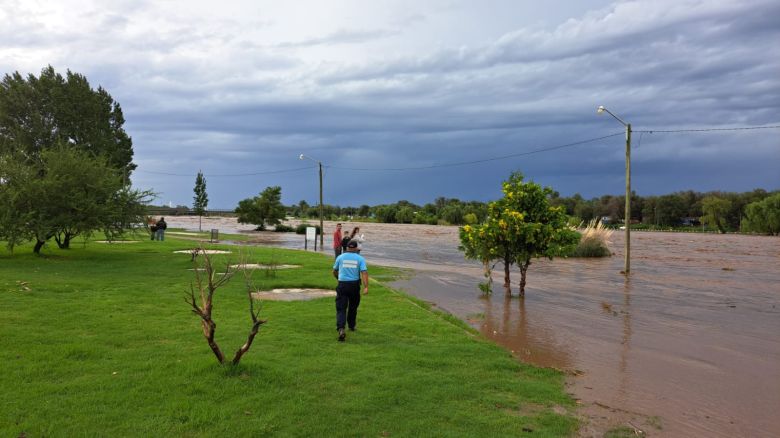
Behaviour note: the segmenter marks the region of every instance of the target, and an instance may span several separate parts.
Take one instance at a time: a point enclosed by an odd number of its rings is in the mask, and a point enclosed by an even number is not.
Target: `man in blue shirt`
[[[346,336],[344,325],[348,325],[350,330],[355,331],[356,324],[357,309],[360,303],[360,294],[361,282],[363,286],[363,294],[368,294],[368,279],[367,266],[364,258],[357,253],[358,241],[350,241],[347,245],[347,251],[336,258],[333,268],[333,276],[338,279],[336,302],[336,316],[337,328],[339,335],[337,340],[344,343]]]

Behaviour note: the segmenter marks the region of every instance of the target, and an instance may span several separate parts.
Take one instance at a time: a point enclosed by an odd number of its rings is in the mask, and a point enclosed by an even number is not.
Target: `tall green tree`
[[[278,225],[284,217],[285,211],[284,207],[281,202],[281,187],[277,186],[267,188],[257,196],[240,201],[238,206],[234,211],[238,214],[237,219],[239,223],[246,223],[256,225],[258,230],[265,230],[265,225]]]
[[[69,144],[94,156],[103,156],[110,167],[119,170],[127,180],[136,166],[132,162],[133,152],[131,139],[123,128],[125,120],[120,106],[104,88],[98,87],[95,91],[83,75],[69,71],[63,76],[49,66],[42,70],[40,76],[29,75],[25,78],[17,72],[5,75],[0,85],[0,154],[14,156],[28,164],[39,163],[43,151],[64,143]]]
[[[482,224],[474,227],[468,226],[461,228],[461,241],[466,257],[476,258],[485,263],[489,260],[500,260],[504,261],[506,294],[511,295],[509,269],[512,263],[516,263],[521,271],[521,278],[519,286],[519,295],[524,298],[527,272],[533,258],[547,257],[551,259],[556,255],[565,252],[565,248],[577,244],[579,235],[567,226],[567,217],[562,206],[554,207],[549,204],[549,197],[553,192],[551,188],[541,186],[532,182],[524,182],[522,173],[514,172],[502,185],[503,197],[497,201],[489,203],[487,220]]]
[[[129,176],[135,167],[131,139],[124,130],[124,118],[120,106],[102,86],[94,90],[83,75],[67,71],[66,76],[56,73],[50,65],[37,77],[31,74],[25,77],[17,72],[5,75],[0,83],[0,152],[5,174],[2,192],[12,211],[0,215],[6,237],[11,247],[31,237],[37,242],[33,251],[37,252],[53,236],[61,248],[68,248],[72,238],[78,235],[90,236],[96,229],[106,231],[109,238],[125,232],[120,226],[136,224],[136,214],[152,196],[151,192],[141,192],[130,189]]]
[[[732,202],[728,199],[723,198],[716,196],[707,196],[702,201],[702,213],[701,222],[703,223],[717,228],[720,232],[725,234],[727,230],[727,218],[732,206]]]
[[[780,193],[776,193],[762,200],[748,204],[745,209],[745,216],[742,221],[741,228],[742,232],[750,232],[773,235],[780,235]]]
[[[202,216],[205,212],[208,205],[208,196],[206,192],[206,180],[202,172],[200,169],[195,179],[194,194],[195,192],[193,207],[194,211],[199,217],[199,231],[202,231],[202,225],[201,220]]]
[[[412,223],[414,218],[415,213],[411,207],[407,206],[402,206],[404,207],[399,208],[396,214],[396,219],[398,223]]]

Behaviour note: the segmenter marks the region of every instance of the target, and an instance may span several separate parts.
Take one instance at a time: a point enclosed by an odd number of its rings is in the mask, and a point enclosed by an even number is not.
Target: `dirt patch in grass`
[[[265,264],[238,264],[236,265],[231,265],[232,268],[239,269],[289,269],[300,268],[300,265],[293,265],[281,264],[277,265]]]
[[[308,300],[326,297],[335,297],[336,293],[334,290],[318,289],[286,288],[284,289],[275,289],[268,291],[260,291],[252,294],[252,298],[259,300],[284,301],[299,301]]]
[[[204,252],[207,254],[228,254],[232,253],[231,251],[217,250],[198,250],[197,253]],[[174,253],[181,254],[191,254],[196,251],[194,250],[180,250],[178,251],[174,251]]]

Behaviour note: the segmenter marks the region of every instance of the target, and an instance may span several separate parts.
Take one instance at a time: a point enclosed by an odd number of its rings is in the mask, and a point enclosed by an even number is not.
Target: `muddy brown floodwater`
[[[626,424],[644,431],[650,436],[689,437],[779,437],[780,429],[780,238],[759,236],[632,232],[632,272],[628,280],[620,272],[623,265],[623,233],[614,233],[610,247],[616,253],[612,258],[538,260],[530,266],[525,300],[516,298],[519,271],[513,270],[513,298],[505,299],[498,272],[494,281],[494,295],[481,299],[476,284],[482,280],[480,265],[464,260],[458,249],[457,228],[417,225],[359,224],[366,237],[363,253],[370,263],[413,269],[411,277],[391,284],[462,318],[523,361],[569,372],[569,391],[579,400],[584,421],[580,436],[600,436],[610,428]],[[303,248],[302,235],[263,232],[257,234],[256,242],[290,248]],[[230,219],[204,219],[204,228],[221,228],[224,232],[247,230]],[[197,227],[197,219],[170,217],[169,226]],[[326,231],[333,230],[333,222],[325,222]],[[326,250],[330,251],[330,237],[326,234]]]

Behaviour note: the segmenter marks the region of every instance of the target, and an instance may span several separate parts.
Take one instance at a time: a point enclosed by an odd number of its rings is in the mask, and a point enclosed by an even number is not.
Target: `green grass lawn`
[[[194,276],[189,255],[172,252],[192,247],[193,242],[167,236],[165,242],[153,242],[141,235],[137,244],[74,243],[70,251],[47,246],[37,258],[28,246],[17,247],[13,255],[0,249],[0,359],[4,365],[0,378],[0,436],[263,436],[271,434],[282,436],[568,436],[577,428],[574,416],[556,413],[572,409],[573,401],[563,391],[563,377],[556,371],[521,365],[506,352],[449,318],[433,312],[417,301],[373,282],[360,307],[357,332],[348,334],[347,343],[337,343],[333,298],[302,302],[263,302],[261,318],[267,320],[239,367],[219,366],[203,338],[199,322],[183,298]],[[335,288],[330,272],[332,259],[320,254],[270,248],[242,247],[249,263],[299,264],[302,268],[277,271],[274,278],[256,270],[254,280],[257,288],[294,287]],[[243,278],[239,275],[216,293],[214,319],[217,324],[217,340],[228,359],[245,340],[251,324]],[[394,272],[369,265],[370,275],[389,276]],[[209,246],[234,251],[230,259],[237,263],[239,247]],[[219,267],[226,257],[213,256]]]

